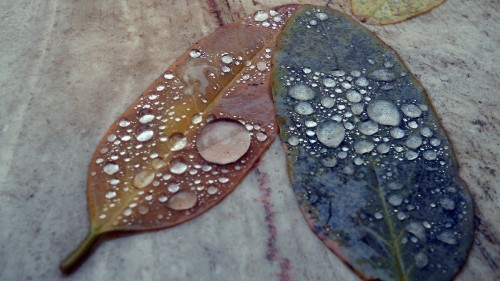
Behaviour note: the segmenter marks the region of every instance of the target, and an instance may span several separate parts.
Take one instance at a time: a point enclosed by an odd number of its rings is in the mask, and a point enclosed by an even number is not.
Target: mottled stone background
[[[88,220],[85,198],[85,182],[87,167],[95,147],[110,124],[180,54],[192,44],[221,25],[265,7],[284,4],[284,1],[199,0],[55,1],[20,1],[0,1],[0,280],[62,280],[57,267],[60,260],[76,246],[86,233]],[[283,153],[276,142],[256,168],[233,194],[207,214],[173,229],[128,236],[104,242],[79,270],[65,280],[359,280],[309,230],[296,204],[287,179]],[[426,88],[454,144],[461,167],[461,176],[468,184],[476,203],[476,238],[468,261],[456,280],[500,280],[500,196],[500,2],[496,0],[447,0],[445,4],[422,16],[399,24],[370,28],[397,51]],[[307,1],[350,12],[348,1]]]

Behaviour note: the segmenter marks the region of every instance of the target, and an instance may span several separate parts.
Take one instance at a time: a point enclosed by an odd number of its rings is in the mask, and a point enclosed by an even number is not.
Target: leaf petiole
[[[94,247],[96,243],[102,235],[103,233],[95,230],[91,230],[76,249],[72,251],[69,255],[64,258],[59,267],[61,272],[64,274],[69,274],[72,272],[81,264],[83,260],[87,258],[91,251]]]

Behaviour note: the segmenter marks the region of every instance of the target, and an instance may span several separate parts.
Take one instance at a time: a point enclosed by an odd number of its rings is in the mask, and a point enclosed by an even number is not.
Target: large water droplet
[[[147,186],[153,182],[155,175],[153,171],[149,169],[146,169],[139,172],[134,176],[133,185],[138,188],[143,188]]]
[[[405,104],[401,106],[401,111],[407,116],[411,118],[421,117],[422,111],[417,105],[411,104]]]
[[[384,100],[376,100],[369,104],[367,111],[368,116],[374,121],[380,124],[385,125],[395,126],[399,125],[401,118],[400,112],[397,108],[392,102]]]
[[[226,64],[228,64],[232,62],[233,62],[233,57],[230,55],[225,55],[221,57],[221,61]]]
[[[142,125],[144,126],[140,126],[136,129],[135,136],[138,141],[143,142],[150,140],[153,136],[154,135],[154,131],[148,126],[146,125]]]
[[[171,151],[178,151],[184,149],[187,144],[187,139],[182,133],[178,133],[178,132],[171,135],[168,142],[168,145]]]
[[[355,90],[349,90],[348,92],[347,90],[346,96],[347,100],[353,103],[357,103],[361,101],[361,94]]]
[[[298,114],[305,115],[309,115],[313,113],[314,113],[314,109],[312,105],[308,102],[302,101],[296,104],[298,105],[295,106],[295,110]]]
[[[191,191],[185,190],[175,193],[170,199],[167,203],[167,207],[174,210],[187,210],[193,208],[196,204],[198,200],[196,194],[195,194]]]
[[[201,56],[201,51],[196,49],[192,49],[189,53],[190,57],[193,58],[197,58]]]
[[[206,125],[201,131],[196,144],[197,149],[203,159],[210,162],[220,164],[226,164],[234,162],[241,158],[249,149],[251,141],[250,135],[246,128],[242,124],[225,120],[215,121]]]
[[[119,171],[119,167],[116,163],[112,162],[108,162],[103,168],[103,170],[106,174],[111,175],[112,175],[118,172]]]
[[[364,105],[361,103],[355,103],[351,105],[351,110],[354,115],[360,115],[364,110]]]
[[[416,222],[411,222],[413,223],[408,224],[405,229],[416,237],[421,241],[424,242],[426,241],[426,234],[425,229],[421,224]]]
[[[323,21],[327,19],[328,19],[328,15],[326,13],[320,12],[315,14],[316,18],[318,18],[318,19]]]
[[[314,98],[315,94],[314,90],[308,86],[303,84],[299,84],[294,86],[289,90],[288,94],[293,98],[299,100],[309,100]]]
[[[367,135],[372,135],[378,132],[378,123],[370,120],[360,123],[359,122],[358,129],[362,134]]]
[[[266,12],[261,10],[262,11],[257,11],[254,17],[254,20],[258,22],[261,22],[266,20],[270,17],[269,16]]]
[[[177,158],[177,159],[172,160],[169,165],[170,171],[171,172],[174,174],[181,174],[185,172],[187,170],[188,166],[181,158]]]
[[[374,145],[372,142],[365,140],[360,140],[354,143],[354,149],[356,153],[361,154],[365,154],[370,152],[374,149]]]
[[[343,140],[345,136],[345,130],[343,126],[339,123],[334,121],[327,121],[320,124],[316,130],[316,134],[319,141],[324,145],[328,147],[338,147]]]
[[[369,74],[369,78],[379,81],[384,81],[386,82],[391,81],[395,79],[395,75],[390,71],[387,69],[380,69],[374,71]]]

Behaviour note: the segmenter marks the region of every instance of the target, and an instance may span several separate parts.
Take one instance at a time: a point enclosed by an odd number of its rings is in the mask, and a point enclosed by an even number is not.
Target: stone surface
[[[85,196],[85,180],[88,165],[96,145],[114,119],[185,49],[218,26],[264,7],[256,1],[159,1],[48,1],[3,1],[0,5],[0,86],[0,163],[0,280],[62,280],[57,268],[60,261],[86,234],[88,221]],[[276,142],[255,169],[225,201],[201,217],[172,229],[126,236],[104,242],[79,270],[64,280],[359,280],[309,230],[297,206],[288,182],[283,153]],[[500,203],[498,183],[500,179],[500,114],[497,108],[500,104],[500,60],[500,4],[496,0],[474,1],[449,1],[427,14],[396,25],[369,27],[398,52],[427,89],[456,150],[462,177],[469,186],[476,203],[477,228],[475,242],[466,265],[456,280],[499,280]],[[326,4],[349,13],[348,1],[307,1],[321,5]],[[265,1],[270,6],[285,4],[284,0]]]

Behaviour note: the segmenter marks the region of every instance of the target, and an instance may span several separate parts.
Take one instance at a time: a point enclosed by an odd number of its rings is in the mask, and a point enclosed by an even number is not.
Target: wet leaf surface
[[[130,106],[110,128],[98,146],[92,160],[87,180],[87,195],[90,218],[90,230],[87,237],[78,248],[61,263],[61,270],[67,274],[74,268],[102,234],[120,231],[142,231],[171,227],[200,215],[218,203],[232,191],[272,142],[277,132],[270,90],[271,57],[279,31],[296,6],[281,6],[273,10],[261,11],[241,21],[222,27],[193,46],[187,51]]]
[[[369,24],[387,24],[396,23],[419,15],[423,13],[427,12],[433,8],[438,6],[446,0],[351,0],[352,12],[360,20]]]
[[[343,14],[329,9],[303,6],[291,17],[279,38],[274,56],[273,89],[281,137],[286,153],[292,185],[300,206],[311,228],[328,247],[349,264],[362,279],[398,280],[451,280],[464,262],[473,238],[473,207],[470,194],[458,175],[458,166],[450,143],[422,86],[408,70],[396,53],[368,31]]]

